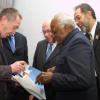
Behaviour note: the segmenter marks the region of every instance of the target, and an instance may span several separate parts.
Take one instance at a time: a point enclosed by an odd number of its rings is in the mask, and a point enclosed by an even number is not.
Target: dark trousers
[[[7,85],[6,82],[0,81],[0,100],[7,100],[8,93],[7,89]]]
[[[17,87],[15,82],[10,82],[7,84],[8,94],[8,99],[6,100],[28,100],[29,96],[29,93],[23,88],[19,85],[17,85]]]
[[[98,94],[99,100],[100,100],[100,78],[98,77],[96,77],[97,87]]]

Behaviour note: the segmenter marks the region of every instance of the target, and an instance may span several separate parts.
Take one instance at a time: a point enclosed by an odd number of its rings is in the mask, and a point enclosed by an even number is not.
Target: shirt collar
[[[92,36],[93,41],[94,40],[95,32],[97,24],[97,20],[96,20],[93,26],[91,31],[90,32]]]
[[[52,52],[54,50],[57,45],[57,42],[53,42],[55,43],[52,43]],[[48,47],[50,44],[51,43],[48,43]]]

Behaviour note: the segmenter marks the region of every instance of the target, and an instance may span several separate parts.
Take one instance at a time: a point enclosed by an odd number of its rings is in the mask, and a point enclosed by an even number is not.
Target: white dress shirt
[[[92,36],[92,40],[94,40],[95,32],[97,24],[97,20],[96,20],[93,26],[91,31],[90,32]]]

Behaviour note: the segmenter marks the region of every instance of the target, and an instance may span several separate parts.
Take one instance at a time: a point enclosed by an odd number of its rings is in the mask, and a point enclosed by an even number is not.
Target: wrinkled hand
[[[25,65],[28,64],[24,61],[17,61],[9,66],[11,66],[12,73],[20,73],[20,72],[25,70]]]
[[[54,74],[55,70],[55,67],[57,66],[54,66],[52,67],[48,69],[47,68],[47,72],[53,72]]]
[[[46,84],[50,82],[53,75],[53,73],[51,72],[42,72],[42,73],[38,75],[36,79],[36,83],[42,84]]]

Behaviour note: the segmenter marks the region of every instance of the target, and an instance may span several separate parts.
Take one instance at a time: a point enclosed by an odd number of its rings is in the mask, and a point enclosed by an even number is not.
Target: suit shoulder
[[[97,20],[97,25],[99,25],[100,27],[100,22],[98,21]]]
[[[99,32],[100,35],[100,22],[97,22],[96,31],[97,34]]]
[[[47,41],[46,40],[42,40],[37,43],[39,45],[43,45],[47,43]]]
[[[22,37],[20,38],[25,38],[26,40],[26,36],[18,32],[16,32],[15,36]]]
[[[80,43],[90,46],[90,42],[83,33],[83,32],[80,31],[77,35],[76,33],[76,36],[74,38],[72,43],[75,44],[79,44],[77,43],[81,44]]]

